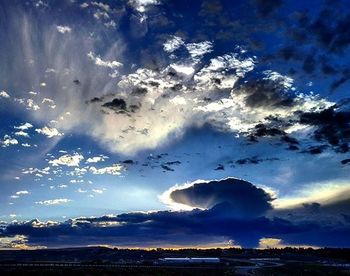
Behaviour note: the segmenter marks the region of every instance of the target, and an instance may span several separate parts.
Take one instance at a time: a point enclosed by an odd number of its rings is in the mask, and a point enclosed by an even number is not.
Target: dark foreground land
[[[297,249],[293,248],[261,250],[251,249],[217,249],[199,250],[195,249],[167,250],[160,249],[154,250],[140,250],[116,249],[101,247],[90,247],[86,248],[27,250],[6,250],[0,251],[0,275],[131,275],[210,275],[350,275],[350,249]],[[165,262],[159,259],[171,257],[179,258],[190,257],[215,257],[220,259],[220,263],[193,263],[179,262],[173,263]]]

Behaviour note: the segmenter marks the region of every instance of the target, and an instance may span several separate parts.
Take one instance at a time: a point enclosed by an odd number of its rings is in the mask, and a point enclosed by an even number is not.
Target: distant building
[[[178,263],[194,263],[198,264],[205,263],[220,263],[220,259],[215,257],[211,258],[191,258],[185,257],[187,258],[160,258],[158,259],[160,263],[169,263],[173,264]]]

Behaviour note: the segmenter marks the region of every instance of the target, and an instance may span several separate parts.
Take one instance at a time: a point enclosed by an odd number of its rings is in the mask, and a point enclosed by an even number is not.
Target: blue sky
[[[1,0],[0,5],[0,185],[0,246],[6,248],[81,246],[92,244],[139,247],[228,245],[258,247],[267,245],[350,246],[348,235],[350,219],[348,204],[350,168],[350,116],[348,92],[350,76],[349,61],[349,9],[346,1],[242,1],[173,1],[151,0],[109,1],[13,1]],[[343,240],[332,239],[329,233],[337,233]]]

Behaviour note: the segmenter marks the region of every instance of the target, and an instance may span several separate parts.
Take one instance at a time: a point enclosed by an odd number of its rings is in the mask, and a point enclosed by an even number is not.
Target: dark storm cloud
[[[328,148],[328,146],[326,145],[320,145],[316,146],[312,146],[307,149],[302,151],[302,153],[308,153],[314,155],[320,154],[325,151],[324,150]]]
[[[175,189],[172,198],[176,195],[177,202],[193,202],[207,205],[207,200],[211,201],[210,208],[205,210],[177,211],[134,212],[125,213],[114,216],[90,217],[81,217],[61,222],[41,222],[37,219],[25,222],[14,222],[0,226],[0,237],[13,237],[17,235],[23,235],[27,237],[29,245],[60,246],[82,246],[92,244],[110,244],[118,246],[159,246],[172,244],[177,245],[191,245],[193,241],[206,243],[219,240],[228,240],[232,239],[240,245],[247,247],[257,246],[260,238],[267,237],[277,237],[300,244],[301,240],[296,239],[302,236],[304,244],[319,245],[325,241],[327,245],[339,246],[341,244],[326,236],[332,233],[348,233],[348,223],[345,218],[349,215],[349,194],[345,193],[337,197],[329,204],[322,204],[315,202],[302,204],[292,208],[279,210],[271,208],[270,203],[272,199],[265,191],[245,181],[232,178],[205,183],[201,182],[184,189]],[[242,217],[237,216],[236,209],[241,209],[247,215]],[[348,245],[346,238],[341,242],[343,246]],[[267,211],[272,212],[272,216],[265,216]],[[323,223],[324,218],[328,219],[327,225]]]
[[[173,171],[175,170],[170,167],[164,164],[162,164],[161,167],[163,170],[168,171]]]
[[[118,112],[119,111],[126,111],[127,107],[126,103],[124,99],[116,98],[111,101],[112,102],[107,102],[102,105],[102,107],[105,107],[113,110]]]
[[[317,141],[326,141],[337,150],[341,152],[348,152],[348,145],[350,138],[350,111],[337,111],[334,106],[329,108],[318,112],[309,112],[300,114],[300,123],[302,124],[314,126],[317,128],[314,132],[314,139]]]
[[[269,234],[282,234],[300,232],[311,227],[307,225],[294,225],[287,220],[276,218],[270,219],[263,217],[251,219],[238,219],[220,214],[222,210],[217,208],[205,211],[196,210],[179,212],[161,211],[149,213],[125,213],[113,217],[107,216],[96,218],[88,218],[82,217],[55,224],[43,223],[37,220],[21,223],[13,222],[0,230],[0,237],[9,237],[17,235],[24,235],[28,237],[28,243],[33,245],[37,244],[49,246],[76,245],[82,246],[94,243],[105,243],[128,246],[149,246],[169,244],[191,244],[195,239],[197,243],[202,239],[205,244],[225,235],[227,240],[234,238],[240,244],[247,246],[257,246],[259,238]]]
[[[277,108],[287,108],[292,106],[295,104],[293,94],[288,91],[282,78],[275,80],[264,77],[260,78],[244,79],[242,83],[238,81],[234,88],[235,93],[239,93],[245,95],[245,102],[247,106],[254,108],[262,107]]]
[[[236,160],[236,162],[235,163],[239,165],[252,164],[258,164],[264,161],[276,161],[280,159],[278,158],[259,158],[256,156],[252,156],[254,157],[249,157]]]
[[[136,162],[130,159],[129,159],[127,160],[122,161],[123,164],[133,164]]]
[[[346,165],[344,164],[349,164],[350,163],[350,159],[345,159],[341,161],[341,164]]]
[[[275,127],[271,127],[267,126],[264,124],[259,124],[255,126],[254,131],[254,135],[258,137],[272,136],[276,136],[283,135],[286,133],[284,131]]]
[[[214,170],[218,171],[221,170],[225,170],[225,169],[224,165],[220,164],[218,164],[218,165]]]
[[[91,103],[102,102],[103,100],[102,96],[101,98],[95,97],[93,98],[89,101]]]
[[[250,183],[239,179],[230,178],[218,181],[211,181],[207,183],[196,183],[187,188],[175,190],[170,195],[171,199],[176,202],[194,207],[207,208],[217,208],[221,205],[226,207],[231,216],[246,217],[256,217],[264,213],[271,208],[272,197],[262,189],[256,187]]]

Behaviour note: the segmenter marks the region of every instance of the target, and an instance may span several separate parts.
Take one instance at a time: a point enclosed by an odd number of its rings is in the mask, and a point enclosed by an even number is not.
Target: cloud
[[[314,136],[315,140],[320,142],[325,141],[327,142],[341,152],[345,152],[349,151],[348,143],[350,140],[350,112],[338,110],[334,107],[333,107],[316,112],[305,112],[300,114],[300,123],[308,125],[315,126]]]
[[[58,199],[54,199],[39,201],[35,202],[36,204],[49,206],[50,205],[59,205],[67,203],[72,201],[72,200],[64,198],[60,198]]]
[[[51,108],[55,108],[56,106],[55,102],[53,102],[55,101],[49,98],[44,98],[42,101],[43,105],[45,103]]]
[[[27,122],[19,126],[14,126],[15,129],[18,129],[24,131],[24,130],[28,130],[28,129],[33,127],[33,125]]]
[[[127,106],[125,100],[117,98],[116,98],[111,101],[112,102],[107,102],[102,105],[102,107],[105,107],[115,111],[116,112],[125,112],[127,110]]]
[[[57,159],[51,160],[50,159],[49,164],[53,164],[51,165],[56,166],[62,165],[70,167],[75,167],[79,166],[80,161],[84,159],[84,157],[80,154],[76,153],[72,155],[68,154],[66,154],[61,156]]]
[[[136,10],[141,13],[143,13],[147,11],[149,7],[150,6],[154,5],[158,5],[160,2],[157,0],[129,0],[128,4],[134,8]]]
[[[21,145],[24,147],[31,147],[31,145],[27,143],[22,143]]]
[[[216,241],[223,243],[233,240],[242,247],[279,248],[289,245],[305,246],[303,244],[313,246],[325,245],[330,246],[348,246],[347,238],[350,220],[349,205],[350,190],[345,190],[326,197],[318,203],[305,201],[300,204],[285,208],[271,209],[272,195],[248,182],[232,178],[221,180],[191,182],[184,187],[175,186],[169,194],[177,202],[188,204],[190,207],[199,206],[204,209],[193,209],[189,211],[167,211],[133,212],[97,217],[85,217],[73,218],[63,222],[48,221],[42,222],[36,219],[29,221],[7,223],[0,228],[0,236],[10,238],[20,234],[26,236],[28,245],[56,247],[62,244],[62,237],[66,238],[65,242],[71,246],[85,246],[92,243],[108,243],[112,245],[142,247],[151,247],[169,245],[192,245],[193,240],[198,244],[206,244]],[[63,204],[71,201],[67,199],[53,199],[35,202],[41,205]],[[241,217],[235,212],[239,209],[248,215]],[[101,193],[104,189],[94,189],[93,193]],[[337,239],[331,234],[337,232]]]
[[[14,194],[18,195],[22,195],[31,194],[26,190],[21,190],[23,191],[18,191]]]
[[[111,10],[110,6],[107,4],[105,4],[101,2],[92,1],[94,2],[91,2],[91,5],[98,7],[103,10],[107,12],[110,12]]]
[[[102,189],[92,189],[91,191],[98,194],[101,194],[105,191]]]
[[[72,29],[68,26],[65,26],[57,25],[56,28],[58,32],[63,34],[68,33],[70,33]]]
[[[115,61],[107,61],[103,60],[98,56],[96,56],[93,52],[89,52],[87,56],[92,60],[94,61],[97,66],[106,67],[112,69],[114,69],[123,66],[123,64],[119,62],[114,60]]]
[[[165,52],[171,53],[178,49],[180,47],[185,44],[181,37],[173,36],[172,37],[165,41],[164,45],[163,43],[163,48]]]
[[[105,161],[105,158],[109,158],[105,156],[96,156],[94,157],[88,158],[86,161],[87,165],[89,163],[95,163]]]
[[[29,134],[21,130],[22,131],[18,131],[14,133],[16,136],[21,136],[29,138],[30,137]]]
[[[10,98],[10,96],[6,91],[2,90],[1,92],[0,90],[0,97],[5,98]]]
[[[7,147],[11,145],[16,145],[18,144],[18,140],[14,138],[10,138],[12,137],[8,135],[5,135],[2,141],[0,141],[0,143],[2,146],[3,147]]]
[[[118,175],[122,174],[120,173],[125,170],[125,167],[123,165],[119,164],[114,164],[111,166],[104,167],[100,168],[97,168],[93,166],[90,167],[89,170],[91,173],[96,174],[105,174]]]
[[[35,129],[35,131],[48,137],[48,138],[52,138],[58,136],[62,136],[63,134],[64,133],[60,133],[56,128],[52,127],[44,126],[43,128],[39,129]]]
[[[170,201],[188,206],[193,208],[216,209],[226,209],[227,214],[234,217],[240,217],[244,218],[251,217],[257,217],[265,213],[272,208],[270,203],[273,199],[270,194],[260,188],[258,188],[252,184],[243,180],[232,178],[228,178],[223,180],[203,182],[195,182],[190,185],[186,185],[184,189],[178,188],[173,188],[169,196]]]
[[[26,102],[26,108],[30,110],[36,111],[40,109],[40,106],[35,103],[33,99],[27,99]]]
[[[178,141],[193,127],[201,127],[208,124],[216,130],[249,138],[257,132],[256,125],[263,124],[269,130],[279,130],[281,135],[264,135],[266,139],[284,138],[286,132],[292,137],[302,131],[293,129],[293,133],[289,133],[298,119],[298,114],[308,112],[318,112],[335,104],[315,94],[302,94],[293,86],[299,82],[290,75],[274,70],[266,70],[264,60],[254,56],[250,49],[234,45],[227,51],[208,33],[188,39],[186,33],[179,32],[157,35],[157,41],[150,40],[150,45],[138,56],[130,55],[129,41],[119,34],[119,28],[112,34],[104,28],[93,28],[94,24],[86,24],[73,35],[60,35],[54,25],[44,18],[34,18],[24,10],[21,21],[8,21],[8,27],[14,29],[20,45],[31,50],[25,53],[6,42],[4,46],[9,53],[9,64],[15,64],[17,69],[4,72],[4,78],[10,83],[15,83],[18,78],[23,80],[16,91],[28,91],[28,87],[34,87],[43,82],[42,75],[47,73],[52,80],[46,79],[45,98],[54,99],[56,107],[48,113],[46,108],[37,109],[35,113],[30,115],[34,121],[47,124],[54,119],[56,128],[65,133],[78,133],[90,136],[108,150],[130,156],[144,150],[149,150]],[[149,21],[147,8],[162,9],[162,5],[154,7],[157,1],[131,1],[127,3],[140,12],[129,11],[137,23],[141,21],[146,30],[153,28]],[[114,19],[117,7],[97,1],[87,3],[85,10],[75,9],[80,12],[88,12],[92,14],[96,11],[107,13],[108,21]],[[266,10],[261,14],[269,15],[276,11],[278,5],[257,3]],[[207,3],[202,5],[208,10],[225,10],[222,4],[214,8]],[[21,66],[24,60],[33,60],[32,65]],[[291,150],[297,150],[295,144],[288,143]],[[77,16],[77,24],[81,26],[80,17]],[[271,118],[278,118],[279,122],[272,122]],[[57,49],[53,52],[52,45],[56,45]],[[38,46],[34,41],[43,41]],[[124,12],[128,7],[120,6]],[[23,104],[27,104],[27,99],[23,98]],[[40,31],[34,26],[41,25]],[[139,46],[137,42],[133,42],[135,47]],[[104,41],[112,42],[104,45]],[[156,54],[151,56],[148,51]]]

